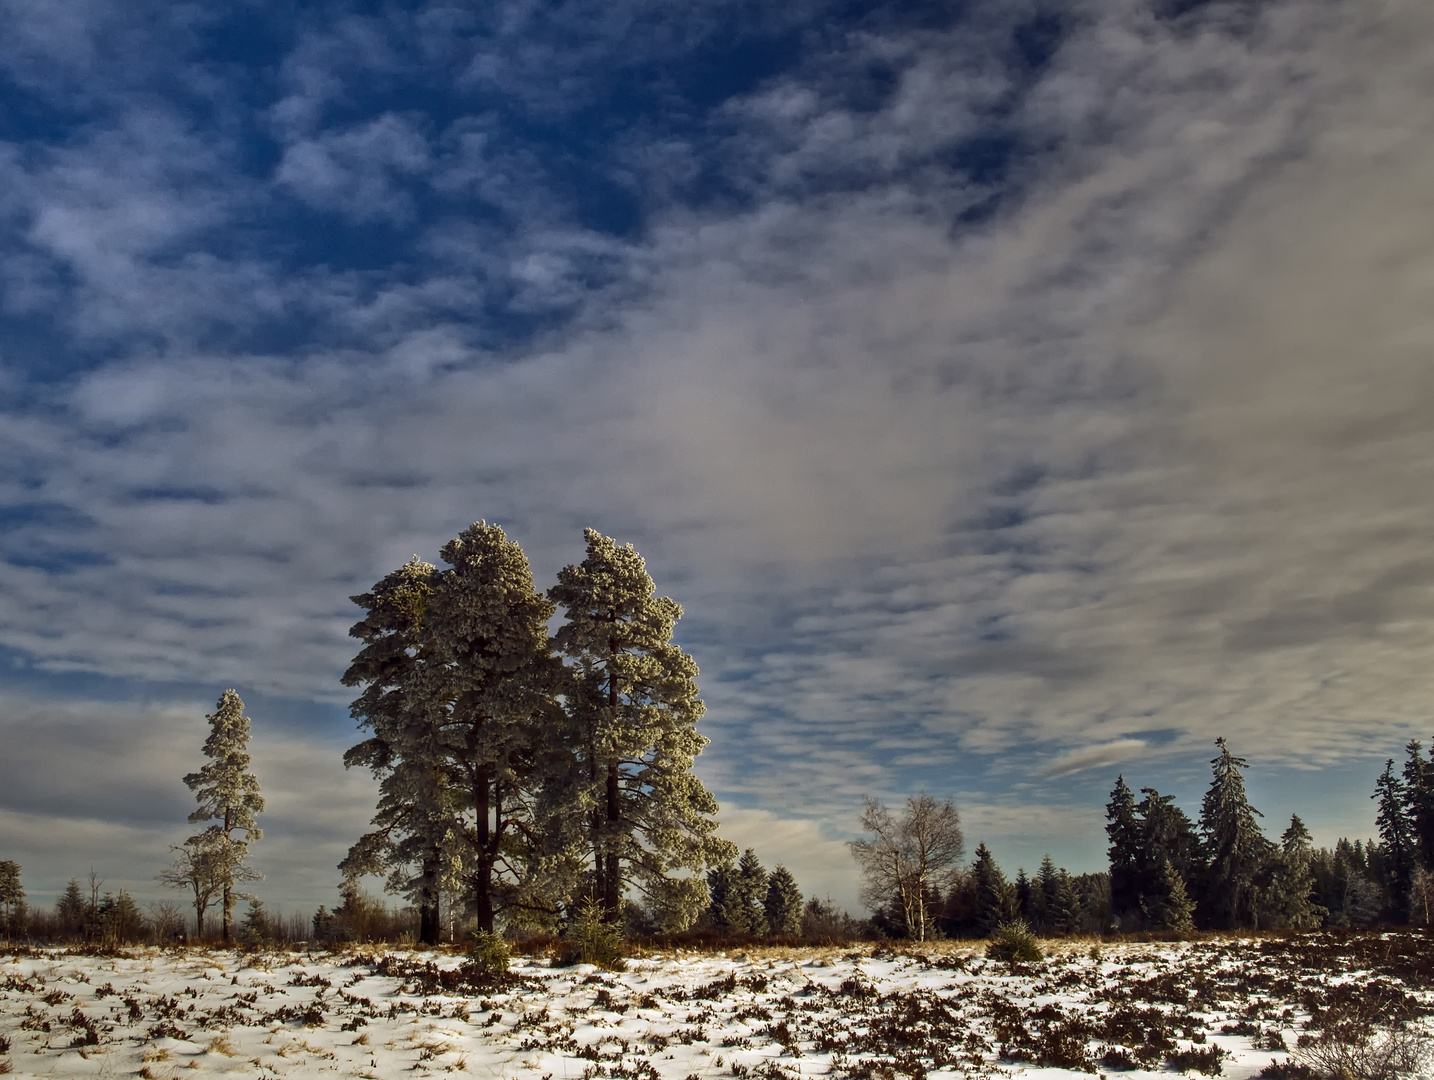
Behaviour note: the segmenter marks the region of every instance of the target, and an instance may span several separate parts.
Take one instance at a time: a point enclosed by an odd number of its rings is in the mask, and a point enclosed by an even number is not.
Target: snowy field
[[[518,958],[503,985],[474,983],[455,954],[401,950],[311,954],[138,949],[115,957],[0,948],[0,1069],[19,1076],[94,1077],[390,1077],[427,1072],[520,1080],[761,1078],[787,1080],[811,1076],[891,1080],[1040,1073],[1044,1080],[1120,1072],[1134,1079],[1179,1072],[1243,1078],[1290,1057],[1283,1049],[1345,1021],[1434,1014],[1434,940],[1419,934],[1341,938],[1319,935],[1286,940],[1103,945],[1053,943],[1046,961],[1023,967],[982,959],[977,948],[943,944],[927,950],[762,949],[749,954],[652,953],[617,973]]]

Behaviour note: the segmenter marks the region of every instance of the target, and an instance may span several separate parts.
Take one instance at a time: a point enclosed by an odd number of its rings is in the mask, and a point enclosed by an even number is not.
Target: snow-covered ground
[[[1434,1014],[1430,940],[1409,935],[1344,939],[1321,936],[1289,941],[1053,946],[1047,961],[1021,968],[980,958],[979,948],[758,950],[751,954],[654,953],[616,973],[517,958],[509,985],[485,988],[463,978],[461,955],[418,951],[319,953],[139,949],[120,956],[0,949],[0,1069],[21,1076],[179,1078],[213,1073],[241,1077],[395,1077],[415,1071],[466,1073],[488,1078],[670,1080],[740,1077],[787,1080],[810,1076],[894,1080],[1036,1072],[1051,1080],[1122,1071],[1135,1080],[1171,1070],[1216,1073],[1239,1080],[1289,1056],[1279,1048],[1332,1021],[1340,1009]]]

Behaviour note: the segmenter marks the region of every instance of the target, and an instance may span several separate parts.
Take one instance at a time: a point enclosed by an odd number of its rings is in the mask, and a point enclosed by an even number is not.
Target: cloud
[[[1165,20],[1134,0],[1077,11],[1039,66],[1008,59],[1026,8],[946,33],[874,22],[829,36],[702,115],[663,129],[649,114],[583,178],[645,186],[648,167],[664,175],[632,225],[603,227],[544,141],[464,99],[451,108],[397,106],[379,91],[414,76],[415,43],[453,41],[453,27],[384,38],[371,23],[300,35],[269,118],[283,153],[272,175],[247,161],[227,126],[204,127],[114,90],[114,112],[60,144],[4,154],[6,309],[42,322],[71,367],[29,379],[14,373],[50,353],[9,345],[0,503],[0,642],[41,671],[259,688],[300,699],[342,701],[352,594],[481,517],[500,521],[530,552],[539,582],[578,557],[584,524],[638,544],[663,589],[687,606],[680,638],[701,663],[712,744],[699,770],[728,806],[778,822],[850,819],[861,795],[948,790],[994,836],[1002,813],[1050,836],[1123,759],[1166,770],[1226,733],[1257,762],[1320,767],[1401,742],[1427,724],[1431,601],[1427,319],[1429,140],[1423,107],[1431,14],[1412,2],[1361,11],[1287,0],[1236,21],[1225,4]],[[566,19],[504,54],[504,27],[532,27],[522,7],[503,7],[461,60],[473,96],[510,86],[513,109],[557,124],[600,73],[561,48],[561,32],[598,17],[609,42],[636,9]],[[316,207],[342,242],[301,256],[295,222]],[[1053,782],[1027,810],[993,796],[1042,774]],[[655,30],[643,57],[683,54]],[[536,74],[553,56],[569,67],[541,86]]]
[[[411,201],[399,185],[406,179],[421,175],[431,167],[428,142],[411,119],[388,113],[344,131],[327,131],[321,136],[299,140],[288,145],[274,175],[276,182],[316,209],[345,214],[360,222],[381,218],[403,219],[412,215]]]
[[[1059,777],[1093,768],[1105,768],[1143,755],[1148,749],[1147,741],[1137,739],[1122,739],[1108,743],[1070,750],[1058,755],[1047,764],[1042,775],[1049,778]]]

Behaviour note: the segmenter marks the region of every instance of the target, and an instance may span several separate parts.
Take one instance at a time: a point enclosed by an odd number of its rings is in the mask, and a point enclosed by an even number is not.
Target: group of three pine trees
[[[366,613],[350,632],[364,643],[342,681],[362,689],[351,710],[369,736],[345,754],[345,765],[369,767],[379,779],[379,802],[372,826],[340,865],[346,875],[378,874],[417,905],[423,943],[438,940],[440,893],[462,891],[481,929],[492,932],[498,914],[510,925],[545,926],[585,898],[614,920],[630,886],[670,930],[689,926],[705,900],[701,871],[731,861],[736,849],[716,836],[716,802],[692,772],[693,759],[708,742],[694,728],[704,709],[697,690],[695,662],[670,641],[680,605],[659,595],[637,551],[587,529],[585,561],[565,567],[545,596],[536,591],[524,551],[497,526],[479,522],[442,548],[443,570],[414,558],[354,600]],[[552,636],[548,624],[560,608],[564,618]]]

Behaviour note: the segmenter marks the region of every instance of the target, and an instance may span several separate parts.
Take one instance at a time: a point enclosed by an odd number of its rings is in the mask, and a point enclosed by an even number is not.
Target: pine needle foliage
[[[1038,940],[1023,920],[1015,919],[1000,923],[993,930],[986,954],[989,959],[1018,963],[1033,963],[1041,961],[1044,957]]]
[[[591,869],[607,919],[617,920],[626,887],[633,886],[659,914],[666,929],[680,930],[691,924],[708,900],[701,872],[736,856],[734,846],[716,837],[716,801],[692,772],[694,760],[709,741],[695,730],[706,707],[698,696],[696,663],[670,639],[683,610],[675,601],[659,595],[639,553],[589,528],[585,561],[563,568],[548,595],[565,615],[555,639],[558,651],[573,661],[565,687],[569,741],[574,755],[571,813],[585,823]],[[688,871],[691,876],[673,878],[672,871]]]
[[[1202,804],[1200,823],[1209,857],[1207,896],[1211,923],[1217,928],[1251,927],[1256,923],[1257,909],[1256,878],[1270,850],[1270,844],[1263,835],[1256,818],[1262,815],[1247,801],[1242,771],[1248,763],[1231,753],[1222,736],[1215,741],[1221,753],[1211,760],[1213,777]]]
[[[211,760],[197,772],[186,775],[183,782],[195,793],[199,807],[189,815],[190,823],[217,822],[188,842],[208,850],[219,879],[223,942],[232,941],[233,910],[237,895],[233,887],[238,880],[258,880],[258,873],[247,866],[248,845],[263,837],[254,817],[265,809],[257,778],[249,769],[252,758],[247,751],[251,721],[244,713],[244,704],[235,690],[229,689],[220,694],[215,713],[206,717],[211,729],[202,751]]]

